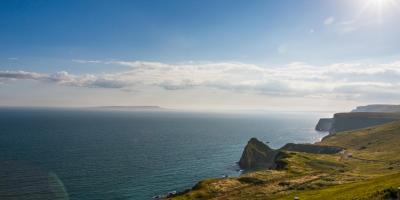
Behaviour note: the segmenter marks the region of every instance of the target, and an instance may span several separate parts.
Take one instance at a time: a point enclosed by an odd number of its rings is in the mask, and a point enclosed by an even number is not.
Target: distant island
[[[241,168],[245,170],[243,174],[238,177],[225,177],[202,180],[192,188],[180,193],[169,194],[166,198],[176,200],[200,200],[211,199],[218,200],[229,199],[233,200],[262,199],[274,199],[291,200],[295,199],[308,200],[334,199],[341,200],[351,199],[366,200],[387,200],[400,198],[400,118],[398,113],[376,110],[380,112],[371,112],[371,110],[358,107],[356,110],[368,110],[369,112],[336,113],[333,118],[321,119],[316,128],[330,131],[329,135],[314,144],[287,144],[279,149],[272,149],[267,145],[255,138],[249,140],[238,163]]]
[[[160,107],[161,106],[102,106],[98,107],[94,107],[94,109],[98,109],[115,110],[125,110],[130,111],[128,110],[135,111],[164,111],[168,110],[168,109]]]

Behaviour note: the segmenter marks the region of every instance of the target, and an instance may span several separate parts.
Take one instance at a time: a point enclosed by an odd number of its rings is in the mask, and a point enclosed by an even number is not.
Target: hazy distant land
[[[127,111],[167,111],[171,109],[164,108],[159,106],[101,106],[99,107],[94,107],[94,109],[114,110]]]

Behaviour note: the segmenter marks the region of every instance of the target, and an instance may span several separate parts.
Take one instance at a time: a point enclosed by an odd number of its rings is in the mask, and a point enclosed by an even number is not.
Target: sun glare
[[[367,3],[367,7],[371,8],[369,9],[374,9],[379,12],[381,13],[383,10],[394,6],[396,5],[396,0],[368,0]]]
[[[390,0],[370,0],[370,2],[376,6],[382,6],[388,3]]]
[[[383,20],[383,16],[391,9],[399,6],[398,4],[399,0],[367,0],[362,2],[364,2],[364,3],[361,10],[359,14],[361,15],[364,13],[374,13],[379,21]]]

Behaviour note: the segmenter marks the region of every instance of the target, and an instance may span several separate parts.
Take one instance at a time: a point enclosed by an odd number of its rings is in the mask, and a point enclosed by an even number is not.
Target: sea
[[[22,108],[0,108],[0,200],[15,199],[53,199],[88,200],[109,199],[144,200],[173,191],[181,191],[190,188],[200,180],[211,177],[232,176],[240,175],[236,162],[240,159],[243,149],[250,138],[255,137],[274,148],[278,148],[289,142],[302,143],[312,143],[321,139],[325,134],[314,131],[318,118],[330,116],[326,113],[300,112],[269,112],[265,111],[237,112],[209,112],[157,111],[125,111],[121,110]]]

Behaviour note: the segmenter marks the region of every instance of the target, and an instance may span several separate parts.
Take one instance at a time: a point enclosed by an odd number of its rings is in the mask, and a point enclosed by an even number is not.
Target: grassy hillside
[[[302,192],[299,192],[296,194],[289,195],[281,199],[293,200],[294,196],[298,196],[300,199],[315,200],[327,199],[334,200],[350,199],[365,200],[377,200],[395,198],[399,189],[397,189],[400,184],[400,173],[394,174],[383,176],[377,178],[373,178],[369,180],[346,184],[329,187],[324,189],[314,190],[310,190]]]
[[[239,177],[225,178],[204,180],[198,184],[190,191],[173,198],[182,200],[191,199],[292,199],[297,196],[303,199],[389,199],[385,198],[396,193],[400,183],[400,122],[394,122],[360,130],[337,133],[323,140],[318,145],[338,146],[344,148],[343,152],[331,155],[289,152],[289,157],[285,159],[287,166],[282,170],[264,170],[245,174]]]

